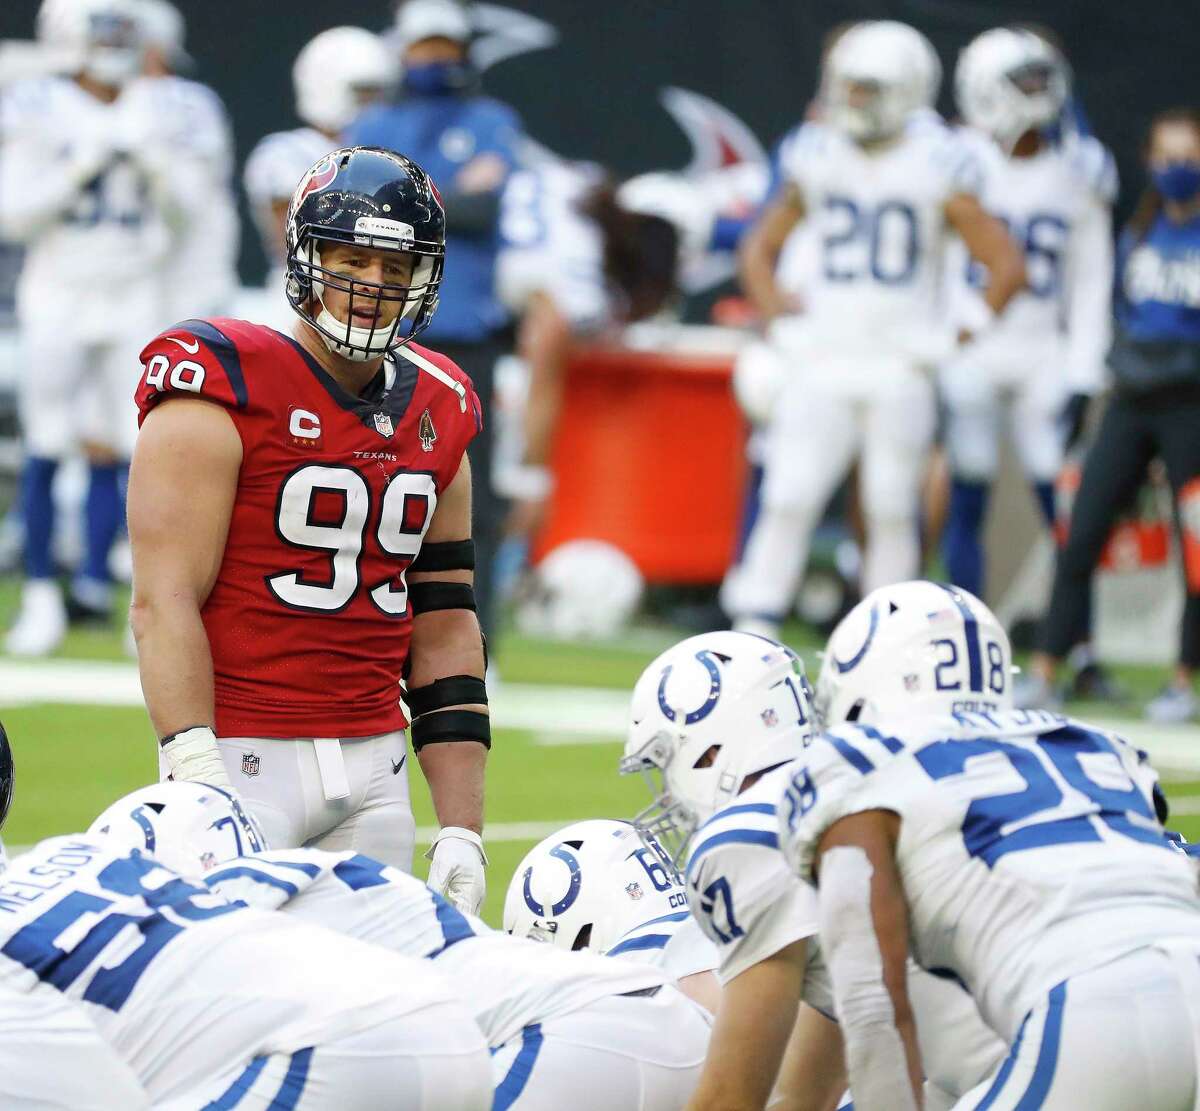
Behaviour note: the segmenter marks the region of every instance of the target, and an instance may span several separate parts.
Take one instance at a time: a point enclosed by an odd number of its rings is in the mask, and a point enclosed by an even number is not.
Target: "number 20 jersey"
[[[469,380],[450,360],[420,347],[395,352],[360,398],[344,391],[295,340],[272,329],[233,319],[187,320],[156,337],[142,352],[143,374],[137,392],[140,422],[163,398],[199,398],[225,408],[242,440],[243,456],[225,550],[215,584],[201,612],[213,656],[217,734],[228,737],[363,737],[398,730],[406,724],[397,696],[412,629],[404,572],[418,553],[442,493],[458,472],[467,445],[481,426],[480,405]]]
[[[926,361],[949,341],[939,314],[943,289],[943,263],[949,235],[943,207],[954,195],[977,193],[980,171],[969,148],[935,116],[916,118],[895,141],[870,153],[830,125],[807,122],[780,144],[779,165],[782,178],[796,188],[816,235],[818,261],[804,289],[804,319],[816,342],[830,346],[829,355],[847,359],[855,355],[900,355],[917,362]]]
[[[781,846],[798,875],[811,881],[814,849],[824,831],[845,815],[876,809],[892,811],[902,819],[896,857],[909,909],[912,953],[922,968],[959,979],[973,995],[986,1022],[1010,1042],[1028,1011],[1060,982],[1133,951],[1173,938],[1200,939],[1200,912],[1193,863],[1168,842],[1154,814],[1151,792],[1155,776],[1138,752],[1114,736],[1041,710],[911,720],[896,738],[866,725],[842,724],[818,738],[799,762],[780,810]]]

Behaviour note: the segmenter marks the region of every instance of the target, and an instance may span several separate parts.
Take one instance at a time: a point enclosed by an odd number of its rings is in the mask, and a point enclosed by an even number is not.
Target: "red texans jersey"
[[[395,351],[360,397],[349,395],[295,340],[268,327],[230,319],[183,321],[153,340],[142,352],[144,371],[137,393],[140,422],[163,397],[201,398],[227,409],[243,442],[243,457],[223,560],[213,588],[201,612],[213,656],[217,735],[224,737],[362,737],[401,729],[407,724],[397,699],[412,628],[405,578],[434,514],[439,496],[457,473],[467,445],[481,427],[481,407],[467,375],[441,355],[415,345]]]

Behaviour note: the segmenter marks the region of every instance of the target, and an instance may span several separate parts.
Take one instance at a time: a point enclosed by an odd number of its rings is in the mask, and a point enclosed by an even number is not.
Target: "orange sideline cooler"
[[[725,355],[655,352],[588,346],[573,353],[568,366],[564,404],[551,462],[556,484],[546,523],[535,546],[536,559],[568,540],[589,538],[608,541],[629,555],[649,583],[712,583],[722,579],[734,552],[745,478],[745,424],[731,392],[732,359]]]

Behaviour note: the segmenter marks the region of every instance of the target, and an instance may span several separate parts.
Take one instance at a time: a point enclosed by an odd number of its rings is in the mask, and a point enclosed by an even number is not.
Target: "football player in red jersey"
[[[318,161],[298,184],[288,215],[288,298],[299,317],[292,337],[242,320],[189,320],[169,329],[145,347],[138,399],[141,427],[130,476],[128,507],[134,562],[133,622],[146,705],[160,738],[162,774],[235,787],[262,823],[272,846],[353,849],[410,870],[414,831],[407,786],[405,727],[424,772],[441,827],[431,852],[430,883],[466,910],[476,911],[485,893],[482,824],[484,768],[490,740],[482,642],[472,594],[471,476],[465,448],[481,426],[480,405],[469,380],[450,360],[412,343],[435,311],[444,260],[445,217],[438,193],[420,167],[400,154],[375,148],[345,148]]]

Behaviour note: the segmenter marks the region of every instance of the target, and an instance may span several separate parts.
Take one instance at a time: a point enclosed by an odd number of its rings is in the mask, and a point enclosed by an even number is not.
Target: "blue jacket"
[[[510,170],[515,166],[522,127],[518,114],[504,103],[482,96],[408,96],[397,104],[372,107],[350,125],[344,138],[348,144],[378,146],[398,151],[413,159],[429,174],[443,195],[457,192],[456,178],[461,168],[481,153],[497,154]],[[508,315],[494,293],[494,270],[499,238],[495,229],[490,235],[479,237],[448,236],[439,306],[425,335],[426,341],[479,342],[507,323]]]
[[[1161,213],[1140,240],[1127,230],[1118,243],[1115,289],[1116,330],[1109,360],[1119,391],[1144,394],[1164,387],[1187,386],[1200,387],[1200,216],[1182,224],[1174,224]]]

